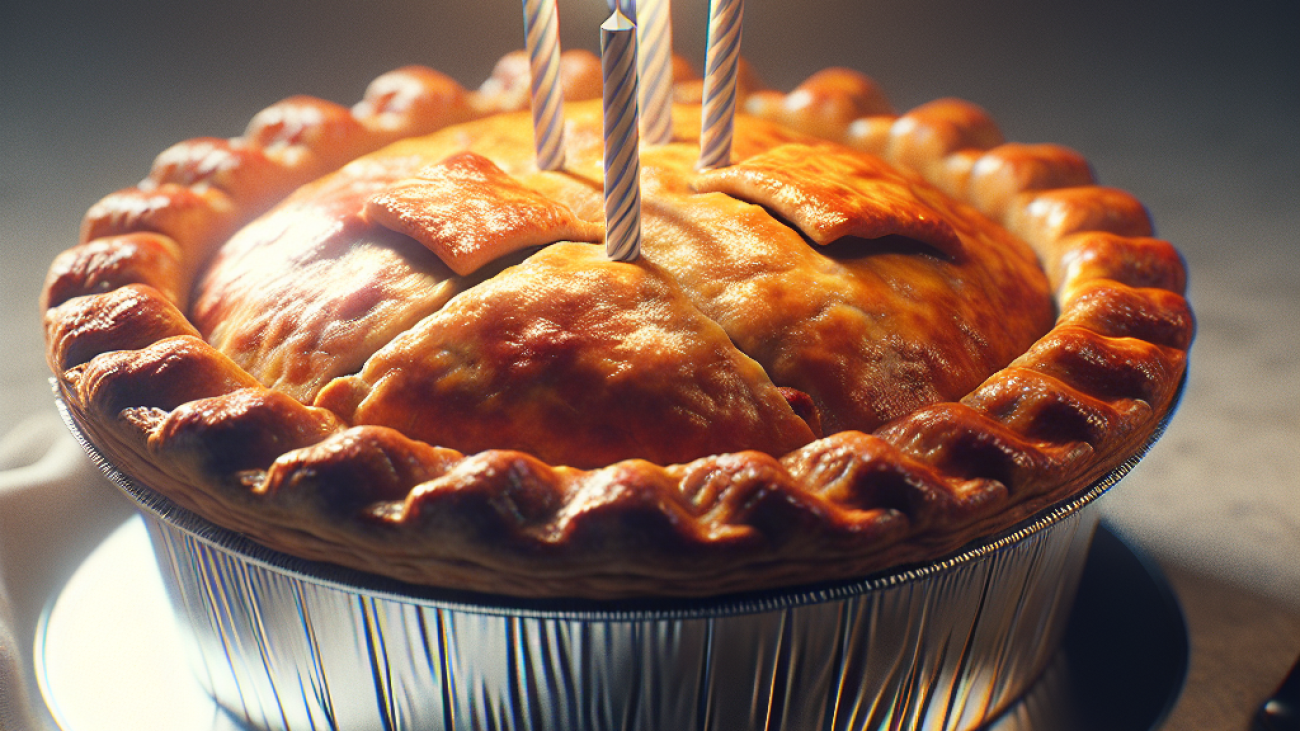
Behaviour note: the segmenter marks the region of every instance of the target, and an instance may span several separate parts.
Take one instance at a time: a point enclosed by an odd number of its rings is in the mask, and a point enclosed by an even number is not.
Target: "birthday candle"
[[[523,0],[526,47],[530,58],[532,110],[538,169],[552,170],[561,168],[564,163],[563,105],[560,78],[560,53],[556,0]]]
[[[637,25],[641,124],[642,134],[650,144],[664,144],[671,141],[672,133],[671,105],[672,99],[672,47],[671,0],[640,0],[635,21]]]
[[[641,234],[640,227],[640,180],[637,96],[636,25],[618,9],[601,27],[604,130],[604,187],[607,257],[620,261],[633,261],[639,256]]]
[[[611,12],[617,11],[622,13],[625,18],[635,25],[638,21],[637,11],[638,5],[638,0],[607,0],[607,4]],[[647,0],[641,0],[642,4]]]
[[[699,167],[704,170],[729,165],[730,161],[736,101],[736,92],[743,11],[743,0],[711,0],[710,19],[706,52],[706,69],[703,89],[701,133],[701,154]]]

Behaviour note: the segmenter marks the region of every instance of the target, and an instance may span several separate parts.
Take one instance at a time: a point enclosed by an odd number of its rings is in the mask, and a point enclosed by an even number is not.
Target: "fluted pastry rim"
[[[495,450],[469,455],[411,440],[386,427],[344,427],[334,416],[265,388],[204,342],[184,315],[189,281],[213,246],[288,190],[389,141],[510,108],[504,82],[470,93],[429,68],[409,67],[380,77],[354,109],[296,96],[256,116],[242,139],[189,141],[163,154],[144,184],[110,195],[89,211],[81,244],[56,259],[43,292],[49,360],[71,417],[114,465],[183,506],[272,548],[408,581],[520,596],[707,595],[861,576],[889,566],[932,559],[1015,523],[1092,483],[1146,443],[1175,399],[1194,331],[1181,258],[1170,243],[1153,238],[1147,210],[1128,193],[1096,185],[1082,156],[1058,146],[1004,143],[991,118],[969,103],[943,99],[894,116],[870,79],[840,69],[822,72],[788,95],[752,89],[746,111],[862,149],[909,170],[1001,224],[1035,248],[1054,286],[1059,314],[1056,326],[1024,354],[958,401],[931,405],[873,431],[835,433],[778,458],[756,452],[717,455],[674,466],[627,460],[594,471],[551,466],[523,453]],[[696,81],[682,78],[676,96],[689,103]]]

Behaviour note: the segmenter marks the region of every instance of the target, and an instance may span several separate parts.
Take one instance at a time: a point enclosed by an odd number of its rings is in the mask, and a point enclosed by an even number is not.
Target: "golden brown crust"
[[[199,281],[190,317],[207,339],[265,384],[308,403],[329,379],[357,371],[373,351],[443,305],[460,287],[451,271],[417,242],[382,227],[366,227],[360,215],[367,199],[384,188],[389,177],[358,186],[345,175],[302,188],[300,194],[322,193],[298,205],[296,197],[244,229],[215,255],[210,269],[226,273],[220,282]],[[321,228],[300,226],[292,230],[307,237],[307,250],[293,247],[303,240],[287,236],[292,222],[310,217],[319,207],[333,212],[339,205],[356,214],[342,221],[329,217]],[[266,307],[267,301],[298,301],[298,308]],[[346,236],[359,230],[367,234],[358,240]]]
[[[358,376],[337,380],[320,393],[315,403],[339,414],[348,423],[396,426],[409,437],[470,452],[498,449],[523,450],[547,462],[591,468],[635,457],[666,465],[691,459],[698,455],[752,449],[780,455],[811,440],[814,435],[756,363],[735,349],[724,331],[695,308],[667,274],[647,262],[636,266],[608,260],[599,246],[557,243],[467,291],[374,354]]]
[[[406,66],[379,76],[368,85],[362,100],[352,107],[351,113],[363,126],[387,138],[396,139],[431,132],[445,126],[472,118],[474,114],[470,107],[469,94],[460,84],[444,74],[423,66]]]
[[[939,99],[922,105],[898,117],[891,125],[883,156],[893,164],[915,171],[950,194],[959,195],[958,191],[952,190],[945,175],[948,157],[966,150],[986,150],[1002,143],[1004,138],[996,124],[983,109],[969,102],[957,99]]]
[[[416,582],[527,596],[702,595],[851,577],[952,551],[971,538],[995,532],[1090,483],[1140,448],[1167,412],[1181,380],[1195,323],[1181,295],[1186,279],[1181,259],[1169,243],[1152,238],[1146,210],[1130,195],[1083,180],[1078,156],[1062,149],[1005,146],[988,116],[963,102],[941,101],[895,118],[881,111],[848,123],[849,144],[878,152],[981,209],[1034,246],[1057,293],[1058,325],[999,370],[946,400],[917,408],[869,433],[844,429],[776,455],[743,450],[666,465],[630,459],[591,470],[553,466],[522,452],[494,449],[472,454],[422,443],[384,426],[346,426],[329,413],[266,386],[200,338],[177,309],[188,276],[220,237],[256,214],[259,183],[240,183],[243,173],[203,173],[202,159],[259,160],[206,140],[168,157],[150,184],[106,198],[87,217],[85,243],[58,259],[45,288],[48,355],[73,418],[114,464],[182,505],[275,548]],[[307,171],[338,166],[333,147],[361,149],[410,126],[437,126],[439,113],[396,110],[441,108],[435,103],[397,102],[385,113],[382,90],[347,121],[337,108],[298,100],[258,118],[246,140],[276,164],[277,186],[299,185]],[[599,214],[571,183],[510,169],[590,221]],[[408,71],[392,99],[448,88],[436,76]],[[775,131],[761,144],[738,142],[737,160],[801,137]],[[507,105],[480,90],[466,105],[480,111]],[[649,176],[646,191],[667,192],[668,181]],[[855,92],[829,106],[856,104]],[[343,413],[365,401],[349,395]],[[689,127],[677,126],[678,139],[692,139]]]
[[[1054,282],[1083,283],[1093,279],[1112,279],[1132,287],[1144,287],[1167,290],[1182,296],[1186,286],[1186,270],[1181,256],[1170,242],[1146,237],[1127,237],[1104,232],[1086,232],[1065,238],[1060,256],[1051,261],[1050,274]]]
[[[140,187],[149,190],[161,186],[174,185],[199,190],[214,188],[231,197],[233,205],[245,210],[262,210],[292,190],[293,180],[277,173],[278,164],[258,145],[242,139],[196,138],[173,145],[156,158],[148,176]]]
[[[748,114],[780,123],[814,136],[838,142],[845,141],[849,126],[859,118],[893,114],[893,109],[883,92],[872,79],[856,71],[842,68],[831,68],[816,72],[788,94],[767,90],[754,90],[745,100],[744,110]]]
[[[1054,251],[1069,235],[1085,232],[1106,232],[1128,237],[1150,237],[1153,231],[1149,215],[1141,202],[1125,191],[1101,186],[1085,185],[1038,192],[1023,192],[1017,206],[1004,215],[1004,222],[1008,229],[1042,251]],[[1056,253],[1048,259],[1058,259],[1061,254]]]
[[[156,289],[142,284],[129,284],[104,293],[75,298],[48,310],[45,315],[47,352],[51,366],[57,374],[83,364],[101,354],[113,351],[133,351],[174,335],[198,336],[197,332],[181,312]]]
[[[812,155],[814,139],[744,117],[737,143],[750,157],[732,168],[741,184],[720,173],[695,174],[692,143],[662,145],[644,154],[643,181],[656,202],[644,212],[644,258],[665,268],[706,316],[718,322],[741,350],[758,361],[777,383],[810,394],[826,430],[869,429],[932,400],[957,398],[1029,345],[1052,321],[1047,286],[1030,252],[984,219],[960,209],[921,181],[820,141],[815,165],[797,166],[789,163]],[[413,234],[449,264],[456,264],[438,239],[447,229],[419,230],[417,213],[442,200],[421,195],[407,222],[376,217],[375,202],[420,183],[421,168],[436,176],[448,161],[474,160],[473,173],[490,170],[496,182],[471,196],[461,185],[446,204],[457,210],[482,197],[498,220],[522,197],[572,211],[577,218],[527,215],[525,245],[573,238],[575,222],[601,217],[599,187],[584,180],[583,171],[599,170],[598,105],[569,104],[568,173],[539,172],[531,166],[532,133],[523,116],[502,116],[396,145],[300,190],[222,247],[197,288],[193,318],[203,335],[265,384],[309,402],[330,378],[357,370],[381,345],[479,279],[448,278],[423,264],[404,236],[395,240],[373,221]],[[782,218],[795,221],[824,246],[809,247]],[[522,245],[507,226],[498,255]],[[452,441],[443,445],[474,451],[483,443]],[[679,113],[679,129],[692,126],[689,107]],[[267,305],[279,300],[299,303],[294,309]],[[541,296],[524,292],[518,299],[529,304]],[[404,429],[411,419],[385,422]],[[721,192],[767,205],[767,210]]]
[[[1076,152],[1058,145],[1040,144],[1005,143],[983,153],[976,152],[969,169],[966,196],[975,207],[997,221],[1004,216],[1016,196],[1025,192],[1094,184],[1091,167],[1086,160]]]
[[[417,171],[414,176],[397,182],[365,201],[364,218],[415,239],[439,257],[451,270],[463,276],[519,250],[563,240],[595,243],[604,241],[603,226],[578,218],[569,208],[517,182],[488,159],[473,152],[461,152]]]
[[[949,220],[914,193],[910,180],[898,174],[882,162],[869,157],[838,154],[808,145],[792,143],[780,146],[725,167],[708,171],[697,177],[694,187],[699,193],[720,192],[767,207],[796,226],[815,243],[824,246],[848,237],[877,239],[892,235],[906,237],[930,246],[954,260],[964,256],[961,241]]]
[[[310,179],[336,168],[370,149],[368,129],[346,107],[313,97],[300,95],[287,98],[264,109],[252,118],[243,135],[244,139],[284,166],[303,171],[303,175]]]
[[[167,236],[141,232],[100,238],[61,253],[52,264],[42,290],[41,310],[56,307],[73,298],[86,295],[107,293],[130,284],[143,284],[154,288],[167,300],[184,310],[187,296],[179,247]]]
[[[483,115],[528,109],[531,102],[531,74],[529,57],[524,49],[505,54],[496,64],[492,74],[481,86],[473,97],[472,104]],[[561,91],[564,101],[578,101],[602,98],[603,81],[600,58],[589,51],[581,49],[570,49],[561,53],[560,72]]]
[[[215,245],[233,233],[239,222],[237,210],[227,194],[216,188],[197,188],[171,183],[123,189],[107,196],[90,208],[82,222],[81,242],[86,243],[110,236],[146,232],[163,234],[182,247],[184,261],[201,261]]]
[[[166,460],[195,480],[202,480],[213,474],[239,474],[264,471],[284,452],[316,444],[340,428],[339,422],[330,412],[305,406],[280,392],[249,386],[216,396],[189,401],[171,410],[163,421],[151,430],[148,446],[153,454]]]

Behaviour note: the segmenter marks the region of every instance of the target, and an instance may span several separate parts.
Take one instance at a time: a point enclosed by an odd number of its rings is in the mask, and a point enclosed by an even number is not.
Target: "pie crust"
[[[644,247],[637,263],[609,262],[602,254],[598,59],[573,51],[565,55],[566,170],[538,171],[533,163],[525,64],[513,53],[473,92],[430,69],[409,66],[377,78],[354,108],[296,96],[260,112],[239,139],[192,139],[163,152],[141,184],[109,195],[87,212],[80,243],[54,260],[42,296],[49,362],[71,417],[114,466],[182,506],[277,550],[423,585],[527,597],[701,596],[837,580],[940,557],[1074,494],[1140,451],[1173,406],[1194,332],[1181,256],[1153,233],[1145,207],[1128,193],[1096,184],[1086,159],[1058,145],[1006,143],[991,118],[973,104],[945,98],[896,115],[872,80],[841,68],[819,72],[788,95],[766,89],[746,71],[731,167],[698,172],[699,80],[677,63],[673,143],[643,148]]]

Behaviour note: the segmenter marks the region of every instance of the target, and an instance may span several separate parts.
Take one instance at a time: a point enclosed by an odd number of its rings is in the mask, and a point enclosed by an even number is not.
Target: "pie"
[[[1070,497],[1143,450],[1175,403],[1194,330],[1179,253],[1153,234],[1146,208],[1129,193],[1098,185],[1085,158],[1058,145],[1006,143],[989,115],[968,102],[945,98],[897,115],[872,80],[843,68],[823,71],[784,95],[743,74],[731,166],[698,171],[699,80],[678,63],[673,142],[642,148],[642,251],[636,262],[613,262],[604,254],[599,63],[590,53],[565,54],[566,165],[559,172],[536,169],[524,63],[513,53],[473,92],[429,68],[406,67],[377,78],[354,108],[296,96],[258,113],[240,138],[187,140],[162,153],[142,183],[107,196],[87,212],[80,243],[54,260],[43,291],[48,360],[71,418],[114,467],[185,508],[274,549],[422,585],[521,597],[705,596],[847,579],[944,555]]]

